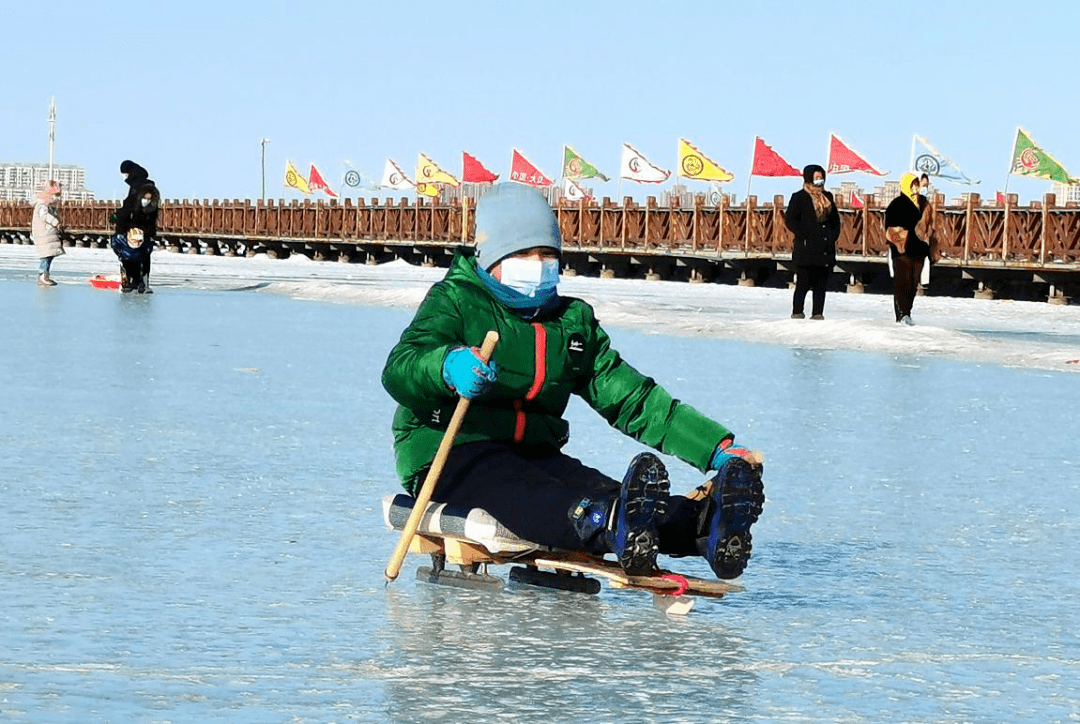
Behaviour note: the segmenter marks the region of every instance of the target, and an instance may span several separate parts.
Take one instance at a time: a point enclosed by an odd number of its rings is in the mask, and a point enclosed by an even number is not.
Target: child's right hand
[[[485,364],[480,357],[479,348],[458,347],[449,352],[443,362],[442,375],[445,383],[463,397],[469,399],[481,394],[497,379],[498,373],[497,367],[493,360]]]

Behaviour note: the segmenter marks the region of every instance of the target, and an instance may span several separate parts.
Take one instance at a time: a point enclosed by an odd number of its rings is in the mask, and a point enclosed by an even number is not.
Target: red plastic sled
[[[108,278],[103,275],[95,275],[88,280],[93,287],[100,289],[106,289],[115,290],[120,288],[120,281],[117,279],[112,279]]]

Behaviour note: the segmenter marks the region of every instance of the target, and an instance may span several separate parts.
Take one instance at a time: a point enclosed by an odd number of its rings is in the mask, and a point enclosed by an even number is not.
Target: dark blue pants
[[[620,483],[574,458],[553,450],[529,451],[498,443],[478,442],[452,447],[432,497],[433,501],[469,508],[482,508],[521,538],[550,547],[600,554],[612,551],[606,530],[595,530],[592,535],[583,534],[580,524],[575,526],[572,516],[584,499],[602,504],[607,511],[619,495]],[[671,496],[667,514],[659,524],[660,552],[674,556],[697,555],[696,538],[705,505],[681,496]]]

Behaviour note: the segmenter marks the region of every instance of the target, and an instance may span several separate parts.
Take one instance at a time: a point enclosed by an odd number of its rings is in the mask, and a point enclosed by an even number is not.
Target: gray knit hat
[[[476,255],[479,267],[486,271],[503,259],[517,252],[536,247],[550,247],[561,253],[562,241],[555,213],[545,198],[531,187],[511,182],[496,185],[478,201],[475,214],[476,228]]]

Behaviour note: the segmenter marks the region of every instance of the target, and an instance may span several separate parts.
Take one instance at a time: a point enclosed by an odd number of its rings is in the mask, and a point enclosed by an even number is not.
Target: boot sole
[[[764,500],[763,482],[759,471],[743,460],[732,460],[725,466],[724,477],[719,486],[720,525],[715,526],[711,533],[708,548],[712,553],[710,564],[715,574],[722,579],[732,579],[742,574],[751,555],[752,545],[751,527],[759,518],[763,508]]]
[[[642,453],[634,458],[623,481],[620,496],[622,508],[621,516],[625,524],[625,540],[618,562],[625,572],[631,575],[645,575],[657,570],[656,560],[659,548],[657,520],[666,513],[670,484],[665,466],[659,458],[650,453]]]

